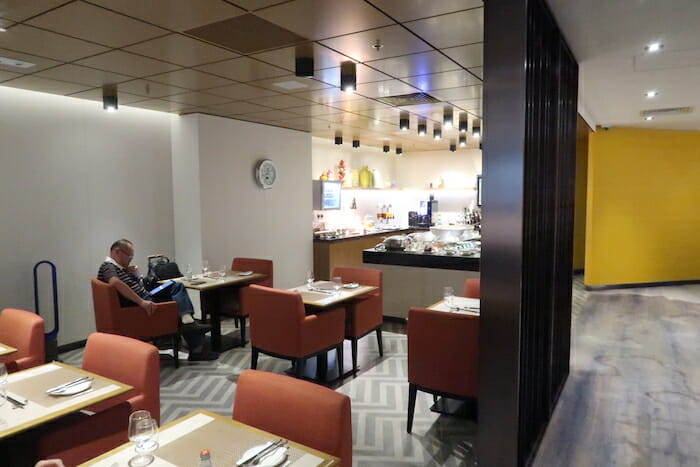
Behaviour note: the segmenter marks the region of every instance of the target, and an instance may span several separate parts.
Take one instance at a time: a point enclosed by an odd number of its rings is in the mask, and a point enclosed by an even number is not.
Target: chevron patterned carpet
[[[336,390],[348,395],[352,399],[354,466],[476,466],[474,447],[476,436],[476,424],[468,420],[434,414],[429,411],[433,396],[419,392],[417,402],[412,435],[406,432],[408,390],[407,377],[407,343],[405,334],[384,331],[384,357],[379,357],[376,339],[371,335],[360,340],[358,353],[361,371],[356,378],[347,377]],[[166,423],[201,408],[225,415],[230,416],[238,374],[250,367],[250,345],[222,353],[218,361],[191,363],[184,360],[176,371],[169,360],[163,360],[161,371],[161,419]],[[278,373],[282,373],[289,368],[289,362],[261,355],[257,369]],[[82,349],[61,354],[60,359],[68,364],[81,365]],[[346,340],[346,368],[350,368],[350,347]]]

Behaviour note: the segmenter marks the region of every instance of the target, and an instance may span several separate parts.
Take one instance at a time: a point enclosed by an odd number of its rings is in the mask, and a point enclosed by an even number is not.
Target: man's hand
[[[142,300],[139,302],[139,306],[143,308],[146,312],[148,316],[150,316],[154,314],[156,310],[156,303],[146,300]]]
[[[141,274],[139,269],[137,265],[132,265],[127,267],[127,271],[133,275],[138,278],[141,278]]]

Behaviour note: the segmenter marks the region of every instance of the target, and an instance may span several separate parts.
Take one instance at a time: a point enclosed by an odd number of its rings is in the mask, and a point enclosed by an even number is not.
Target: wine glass
[[[451,310],[453,309],[453,303],[454,291],[453,287],[449,286],[443,288],[443,298],[446,306]]]
[[[338,276],[332,277],[333,287],[337,296],[339,294],[342,287],[343,286],[342,277]]]
[[[206,277],[209,272],[209,262],[206,260],[202,260],[202,276],[205,277]]]
[[[220,266],[219,275],[222,281],[226,278],[227,272],[227,267],[225,264]]]
[[[308,289],[312,289],[313,287],[314,279],[314,275],[313,270],[308,270],[307,273],[306,277],[306,281]]]
[[[158,425],[157,420],[152,418],[141,421],[141,423],[146,424],[150,424],[150,427],[146,427],[143,429],[151,435],[142,443],[136,445],[135,450],[138,453],[153,458],[152,453],[159,447],[158,438]]]
[[[129,440],[135,444],[135,450],[138,454],[131,458],[128,463],[130,467],[142,467],[148,465],[153,462],[154,457],[142,449],[149,443],[150,444],[153,437],[157,431],[157,426],[154,425],[155,420],[151,418],[150,412],[144,410],[140,410],[132,413],[129,418],[128,433]]]
[[[7,397],[6,390],[6,386],[8,377],[8,373],[5,364],[0,362],[0,389],[2,393],[0,397],[0,407],[5,403]]]

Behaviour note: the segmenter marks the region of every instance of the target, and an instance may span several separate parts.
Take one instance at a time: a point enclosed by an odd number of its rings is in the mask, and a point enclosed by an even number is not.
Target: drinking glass
[[[313,288],[314,278],[314,274],[312,270],[309,270],[308,272],[307,270],[306,281],[308,289],[312,289]]]
[[[443,298],[448,309],[453,309],[453,303],[454,291],[453,287],[449,286],[443,288]]]
[[[1,390],[0,399],[0,407],[5,403],[7,395],[6,394],[6,387],[8,375],[7,370],[4,363],[0,363],[0,392]]]
[[[342,277],[338,276],[336,276],[332,278],[333,285],[335,292],[336,295],[339,294],[341,289],[343,285],[342,281]]]
[[[202,260],[202,273],[203,277],[206,277],[209,272],[209,264],[207,260]]]
[[[227,274],[227,267],[225,264],[220,266],[219,275],[222,281],[223,280],[224,280]]]
[[[128,463],[130,467],[141,467],[146,466],[153,462],[154,456],[149,453],[153,451],[144,450],[145,447],[150,445],[154,436],[157,432],[157,426],[148,411],[144,410],[139,410],[131,414],[129,418],[128,433],[129,440],[135,444],[135,450],[138,454],[131,458]]]

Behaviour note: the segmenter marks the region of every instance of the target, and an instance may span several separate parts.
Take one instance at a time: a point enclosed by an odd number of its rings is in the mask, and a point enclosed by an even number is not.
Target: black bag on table
[[[171,261],[167,256],[161,255],[152,255],[148,257],[148,273],[144,281],[144,286],[150,290],[158,286],[158,281],[182,277],[183,275],[179,269],[177,263]]]

